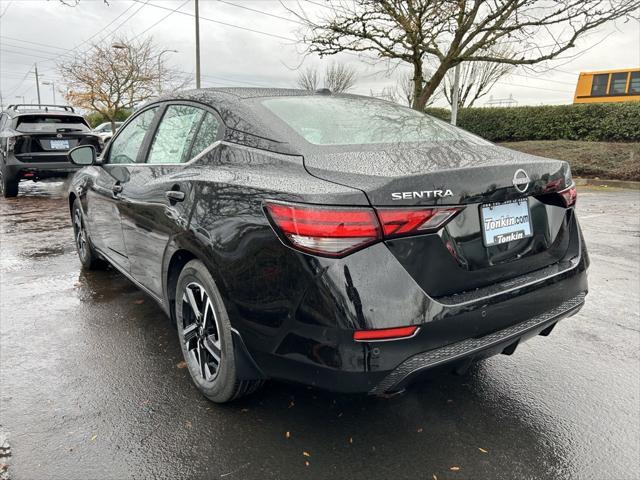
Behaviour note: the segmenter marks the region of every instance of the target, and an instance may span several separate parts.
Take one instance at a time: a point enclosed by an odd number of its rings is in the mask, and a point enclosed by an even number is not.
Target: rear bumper
[[[537,335],[547,336],[559,320],[576,314],[584,304],[586,293],[582,293],[551,310],[528,320],[479,338],[472,338],[416,355],[408,359],[402,363],[373,388],[368,393],[373,394],[385,394],[403,389],[414,377],[427,370],[448,364],[461,362],[463,367],[474,361],[501,353],[512,354],[515,350],[519,343]]]
[[[41,153],[43,154],[15,155],[9,155],[5,162],[5,170],[8,175],[15,178],[38,178],[61,177],[66,176],[70,173],[77,171],[80,167],[69,162],[65,153]]]

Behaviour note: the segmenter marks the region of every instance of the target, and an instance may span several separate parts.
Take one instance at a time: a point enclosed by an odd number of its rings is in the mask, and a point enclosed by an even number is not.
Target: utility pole
[[[38,73],[37,64],[34,64],[35,70],[35,75],[37,92],[38,104],[40,107],[41,101],[39,85],[39,80]]]
[[[458,107],[459,99],[459,88],[460,66],[459,62],[454,69],[454,83],[452,95],[451,125],[456,126],[457,122]]]
[[[196,54],[196,87],[197,89],[201,88],[200,58],[200,43],[199,20],[199,0],[195,0],[195,32]]]

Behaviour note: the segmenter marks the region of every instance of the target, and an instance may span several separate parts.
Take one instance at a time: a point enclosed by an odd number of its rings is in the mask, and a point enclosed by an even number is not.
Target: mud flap
[[[236,375],[239,380],[263,380],[267,378],[254,361],[247,349],[238,331],[232,328],[232,335],[234,350],[234,356],[236,368]]]

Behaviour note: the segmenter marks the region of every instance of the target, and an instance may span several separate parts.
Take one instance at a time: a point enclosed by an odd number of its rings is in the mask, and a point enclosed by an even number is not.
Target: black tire
[[[194,384],[210,400],[217,403],[227,403],[254,392],[263,384],[262,380],[239,380],[237,376],[230,322],[219,291],[211,275],[203,263],[198,260],[192,260],[185,265],[179,276],[176,290],[175,315],[179,340],[185,361]]]
[[[4,198],[12,198],[18,196],[18,189],[19,179],[8,175],[5,170],[5,169],[0,166],[0,190]]]
[[[74,238],[77,252],[83,268],[87,270],[94,270],[103,269],[106,264],[96,253],[91,243],[90,238],[85,226],[84,216],[78,199],[75,199],[73,204],[72,213],[72,222],[74,230]]]

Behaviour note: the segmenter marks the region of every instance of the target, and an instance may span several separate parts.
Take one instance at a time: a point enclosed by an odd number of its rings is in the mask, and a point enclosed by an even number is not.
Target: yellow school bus
[[[616,102],[640,101],[640,69],[627,69],[587,72],[581,72],[577,84],[573,103],[593,103]]]

